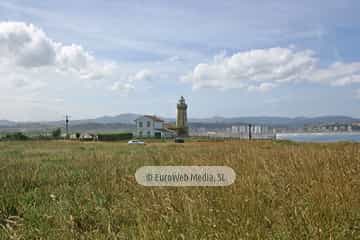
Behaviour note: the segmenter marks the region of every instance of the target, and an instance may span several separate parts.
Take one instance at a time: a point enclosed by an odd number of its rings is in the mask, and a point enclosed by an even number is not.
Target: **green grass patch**
[[[227,141],[219,142],[200,139],[176,145],[173,141],[150,141],[146,146],[130,146],[125,142],[30,141],[18,142],[0,142],[0,239],[357,239],[360,235],[360,143],[334,143],[328,144],[296,143],[285,141]],[[209,187],[159,188],[137,185],[134,176],[136,169],[145,165],[226,165],[232,167],[237,175],[235,183],[228,187],[213,188]]]

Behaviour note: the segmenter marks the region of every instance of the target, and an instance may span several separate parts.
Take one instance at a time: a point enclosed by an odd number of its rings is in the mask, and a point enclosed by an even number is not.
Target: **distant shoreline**
[[[347,141],[360,142],[360,132],[358,131],[356,132],[325,132],[303,133],[282,133],[276,134],[276,139],[283,140],[291,140],[297,142],[332,142]]]
[[[276,133],[276,136],[296,135],[360,135],[360,131],[346,132],[342,131],[344,132],[299,132],[281,133]]]

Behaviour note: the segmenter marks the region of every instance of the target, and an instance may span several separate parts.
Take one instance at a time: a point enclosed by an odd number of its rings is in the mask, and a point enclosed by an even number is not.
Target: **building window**
[[[143,122],[139,122],[139,127],[142,128],[143,126]]]
[[[147,133],[148,138],[149,137],[151,136],[151,132],[149,130]]]
[[[151,122],[149,121],[147,121],[147,127],[150,127],[151,126]]]
[[[139,131],[139,136],[142,137],[143,133],[142,131]]]

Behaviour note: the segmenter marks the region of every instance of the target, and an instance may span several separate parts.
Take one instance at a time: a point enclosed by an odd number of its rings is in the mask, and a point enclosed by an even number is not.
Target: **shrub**
[[[62,129],[58,128],[54,130],[53,129],[52,134],[53,138],[59,138],[61,135],[61,130]]]
[[[2,139],[5,140],[27,140],[30,138],[24,134],[20,132],[15,132],[17,133],[10,133],[6,134],[4,138]]]

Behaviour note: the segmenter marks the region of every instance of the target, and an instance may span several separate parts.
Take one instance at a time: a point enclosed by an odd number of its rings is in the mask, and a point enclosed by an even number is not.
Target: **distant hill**
[[[100,123],[105,124],[114,123],[133,124],[134,124],[135,119],[142,115],[139,114],[127,113],[126,114],[122,114],[115,116],[105,116],[93,119],[90,119],[86,121]]]
[[[14,122],[6,120],[0,120],[0,126],[12,126],[16,125],[16,122]]]
[[[142,116],[140,114],[128,113],[124,113],[126,114],[121,114],[114,116],[104,116],[96,118],[91,119],[87,119],[75,120],[70,119],[71,124],[77,124],[75,125],[82,124],[92,123],[107,124],[119,123],[126,124],[135,124],[134,120],[140,116]],[[51,125],[63,125],[65,121],[54,121],[50,122],[46,122],[46,124]]]
[[[128,131],[132,131],[135,129],[135,125],[133,124],[113,123],[109,123],[105,124],[101,123],[81,123],[83,124],[78,124],[70,126],[70,131],[73,132],[117,132]]]
[[[190,126],[197,127],[206,127],[208,126],[212,128],[228,126],[239,124],[257,124],[270,125],[274,127],[301,128],[307,125],[339,123],[345,123],[360,122],[360,119],[344,116],[333,116],[307,117],[297,117],[293,118],[283,117],[261,116],[257,117],[237,117],[227,118],[219,116],[209,118],[193,118],[189,119]],[[88,131],[117,131],[134,129],[134,120],[141,115],[132,113],[127,113],[125,114],[121,114],[114,116],[104,116],[92,119],[72,120],[70,118],[70,127],[71,131],[81,131],[79,132]],[[6,120],[0,120],[0,132],[27,131],[47,131],[59,127],[64,127],[64,121],[38,122],[14,122]],[[175,122],[175,118],[164,118],[165,121],[171,122]]]
[[[91,131],[98,132],[121,131],[132,131],[134,128],[134,120],[141,114],[126,113],[128,114],[122,114],[115,116],[104,116],[97,118],[92,119],[70,120],[69,126],[71,132],[93,132]],[[51,130],[59,127],[64,129],[65,123],[64,121],[35,122],[14,122],[6,120],[0,120],[0,132],[15,132],[19,131],[24,132],[32,132],[51,131]]]

